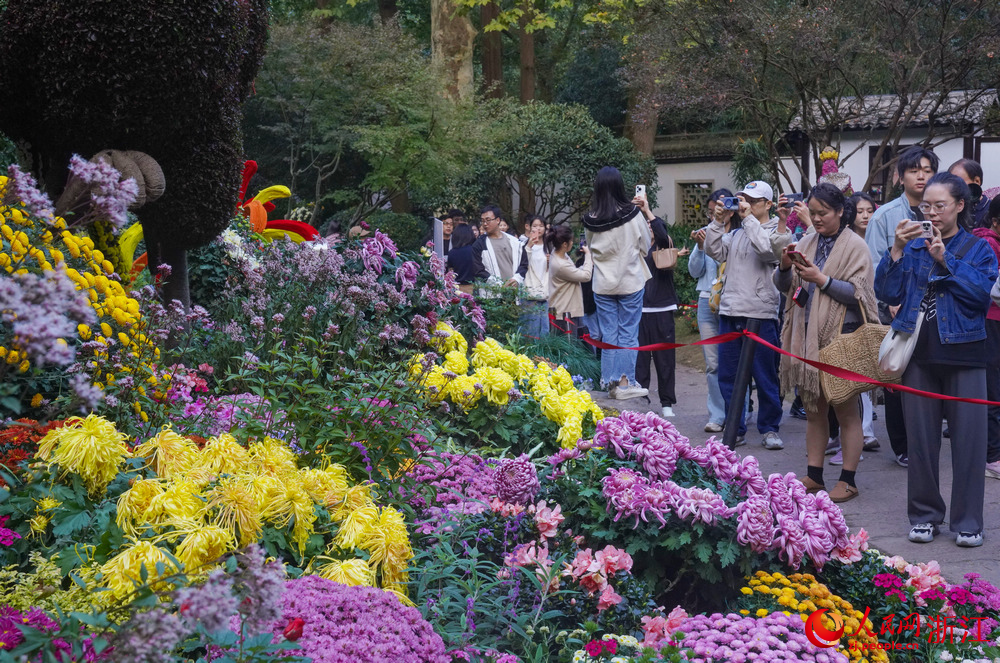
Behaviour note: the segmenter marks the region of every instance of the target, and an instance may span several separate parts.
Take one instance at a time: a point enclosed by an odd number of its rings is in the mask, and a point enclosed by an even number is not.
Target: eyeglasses
[[[748,204],[752,206],[759,203],[767,202],[767,199],[759,198],[752,198],[744,196],[744,198]]]
[[[496,216],[492,216],[486,217],[488,216],[484,216],[480,218],[483,223],[490,222],[496,220]]]
[[[927,203],[922,203],[917,206],[919,210],[924,213],[928,213],[932,210],[937,213],[941,213],[953,204],[953,203],[938,202],[933,204]]]

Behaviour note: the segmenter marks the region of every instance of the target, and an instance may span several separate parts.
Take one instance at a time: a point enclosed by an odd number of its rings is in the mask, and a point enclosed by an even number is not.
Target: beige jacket
[[[593,257],[594,272],[593,281],[593,293],[603,295],[628,295],[643,290],[646,282],[652,276],[644,259],[648,252],[651,244],[651,236],[648,224],[641,211],[637,210],[634,216],[622,225],[612,229],[600,232],[586,230],[586,238]]]
[[[578,267],[567,257],[561,258],[555,253],[550,255],[549,268],[549,307],[555,310],[555,315],[560,316],[565,313],[573,317],[582,317],[584,313],[581,283],[591,280],[593,273],[593,262],[590,254],[586,253],[583,265]]]

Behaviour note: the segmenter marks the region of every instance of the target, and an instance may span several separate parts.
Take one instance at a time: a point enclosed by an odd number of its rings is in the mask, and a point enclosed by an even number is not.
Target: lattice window
[[[692,182],[688,183],[676,183],[679,190],[680,212],[679,225],[684,227],[693,228],[701,227],[707,223],[707,202],[713,189],[713,182]]]

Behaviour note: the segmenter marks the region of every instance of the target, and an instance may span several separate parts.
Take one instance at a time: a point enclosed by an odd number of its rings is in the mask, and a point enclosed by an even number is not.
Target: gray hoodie
[[[778,220],[775,216],[763,224],[751,215],[742,221],[742,226],[731,233],[725,233],[725,225],[714,221],[706,228],[705,253],[719,263],[726,262],[725,281],[721,296],[719,314],[728,316],[778,320],[779,294],[772,280],[772,274],[779,261],[781,250],[792,241],[791,232],[777,233]]]

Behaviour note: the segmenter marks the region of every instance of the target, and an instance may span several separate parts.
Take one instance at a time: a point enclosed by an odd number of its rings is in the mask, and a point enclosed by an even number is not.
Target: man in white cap
[[[770,185],[762,181],[754,181],[746,185],[738,194],[738,214],[742,222],[727,234],[723,220],[724,205],[717,203],[715,217],[706,230],[705,253],[718,262],[725,262],[724,283],[720,300],[720,333],[744,330],[749,319],[758,319],[761,323],[759,335],[772,344],[779,345],[779,294],[772,281],[772,275],[784,247],[792,241],[791,233],[777,233],[778,219],[770,216],[774,194]],[[783,442],[778,434],[783,411],[778,376],[776,352],[759,345],[755,350],[752,373],[756,385],[759,404],[757,424],[765,449],[778,450],[783,448]],[[718,374],[720,387],[728,411],[731,402],[742,343],[751,341],[740,339],[720,345]],[[737,444],[745,444],[745,413],[740,418]],[[741,403],[745,400],[742,394],[737,396]]]

